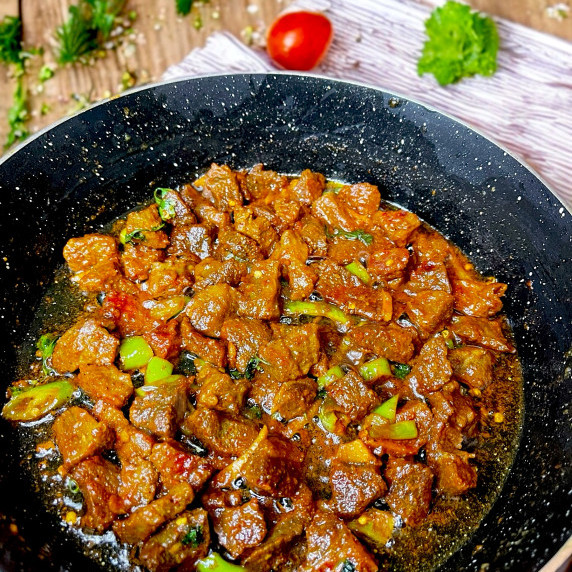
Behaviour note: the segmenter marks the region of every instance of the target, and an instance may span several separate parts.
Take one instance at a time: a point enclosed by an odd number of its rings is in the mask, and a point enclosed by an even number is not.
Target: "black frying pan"
[[[1,286],[0,313],[4,333],[0,357],[3,389],[15,375],[17,348],[26,342],[36,306],[62,259],[60,251],[68,238],[95,230],[151,195],[152,183],[164,186],[182,183],[214,161],[243,169],[259,162],[281,172],[295,173],[307,167],[346,182],[369,181],[379,185],[384,197],[416,212],[461,247],[484,274],[492,274],[510,286],[505,308],[512,323],[524,371],[526,414],[520,449],[501,495],[475,535],[443,566],[442,570],[478,570],[487,562],[490,570],[538,570],[572,533],[571,370],[572,318],[572,216],[529,170],[481,135],[439,113],[381,91],[354,84],[301,75],[247,74],[201,78],[150,87],[96,106],[41,133],[0,163],[0,276]],[[0,563],[7,570],[96,570],[98,565],[84,558],[34,497],[22,472],[13,429],[2,421],[0,495],[2,557]]]

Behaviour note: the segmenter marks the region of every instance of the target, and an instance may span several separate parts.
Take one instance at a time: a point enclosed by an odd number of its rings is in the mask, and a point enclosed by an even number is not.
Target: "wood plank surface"
[[[137,14],[134,22],[124,21],[133,31],[122,35],[116,47],[89,65],[77,64],[56,69],[54,51],[54,32],[67,16],[67,9],[72,0],[0,0],[0,18],[6,15],[18,15],[22,18],[25,47],[44,46],[44,55],[30,58],[26,78],[30,107],[29,131],[33,132],[81,108],[89,103],[119,92],[133,84],[142,84],[158,80],[168,66],[179,61],[193,48],[203,45],[207,36],[215,30],[228,30],[241,38],[249,28],[262,34],[265,27],[292,0],[226,0],[195,3],[190,15],[183,17],[176,15],[175,0],[128,0],[126,10]],[[553,34],[572,40],[572,13],[561,21],[549,16],[549,7],[558,3],[551,0],[471,0],[471,4],[478,9],[505,17]],[[8,130],[7,116],[16,84],[5,66],[0,66],[0,144],[5,141]],[[38,79],[38,72],[44,63],[53,66],[56,71],[54,78],[42,83]]]

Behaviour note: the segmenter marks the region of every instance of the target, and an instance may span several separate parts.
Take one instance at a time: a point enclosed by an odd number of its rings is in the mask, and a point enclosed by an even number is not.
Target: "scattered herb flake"
[[[190,545],[195,548],[199,546],[203,541],[204,537],[203,536],[203,531],[201,526],[197,524],[197,526],[190,528],[183,538],[182,537],[181,543],[185,546]]]
[[[411,370],[411,366],[407,364],[399,363],[394,363],[392,368],[393,370],[393,375],[399,379],[403,379],[409,374]]]

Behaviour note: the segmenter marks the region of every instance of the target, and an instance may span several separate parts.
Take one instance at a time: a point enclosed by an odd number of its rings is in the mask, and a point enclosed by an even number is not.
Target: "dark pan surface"
[[[512,324],[524,371],[526,416],[521,444],[512,470],[499,499],[473,538],[443,566],[443,570],[478,570],[487,562],[492,570],[537,571],[572,533],[572,432],[570,426],[572,315],[572,215],[528,169],[482,136],[434,110],[384,92],[354,84],[301,75],[271,74],[204,77],[155,86],[101,104],[57,125],[33,139],[0,163],[0,312],[4,342],[0,350],[3,391],[16,374],[16,348],[23,343],[43,291],[62,262],[61,251],[67,239],[94,230],[150,196],[153,182],[165,186],[184,182],[214,161],[241,168],[260,162],[277,171],[295,173],[307,167],[347,182],[368,181],[379,185],[384,198],[411,209],[459,245],[483,272],[509,284],[505,307]],[[77,553],[27,489],[26,477],[21,475],[13,430],[2,420],[0,427],[0,513],[1,566],[8,570],[92,570],[95,566]],[[8,532],[10,523],[17,524],[21,538]]]

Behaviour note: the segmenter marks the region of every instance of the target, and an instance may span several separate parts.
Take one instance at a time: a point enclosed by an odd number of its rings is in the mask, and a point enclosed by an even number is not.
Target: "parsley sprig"
[[[477,74],[490,77],[497,69],[497,55],[499,44],[498,32],[493,20],[474,11],[468,5],[450,0],[442,6],[435,9],[424,25],[428,39],[425,43],[421,57],[418,62],[418,74],[432,73],[441,85],[446,85]]]

